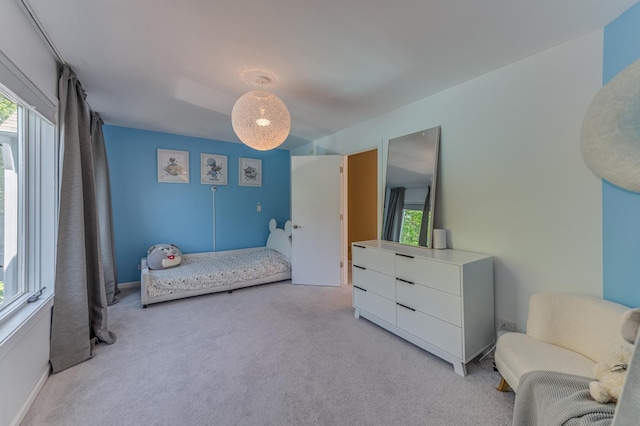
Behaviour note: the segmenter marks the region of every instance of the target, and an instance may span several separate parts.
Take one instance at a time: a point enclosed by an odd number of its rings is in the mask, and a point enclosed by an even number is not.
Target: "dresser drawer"
[[[395,301],[383,297],[365,289],[361,289],[354,285],[353,290],[353,306],[369,313],[383,320],[392,325],[396,325],[396,305]]]
[[[413,311],[404,307],[397,305],[397,327],[462,360],[462,335],[461,328],[455,326],[417,311]]]
[[[376,293],[386,298],[391,299],[395,299],[395,277],[354,265],[352,271],[352,284],[361,287]]]
[[[396,280],[396,299],[398,303],[409,306],[417,310],[459,327],[461,326],[461,297],[418,284],[409,284],[400,280]]]
[[[397,278],[421,284],[459,296],[461,294],[460,289],[461,274],[459,266],[420,258],[414,258],[397,255],[396,262]]]
[[[352,247],[352,264],[359,266],[389,275],[395,275],[395,254],[396,253],[369,247],[365,248],[354,244]]]

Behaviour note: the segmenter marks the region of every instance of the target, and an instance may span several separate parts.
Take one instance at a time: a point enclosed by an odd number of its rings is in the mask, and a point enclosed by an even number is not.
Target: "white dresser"
[[[356,319],[361,316],[445,360],[453,364],[455,372],[462,376],[466,376],[466,364],[494,343],[493,261],[491,256],[454,250],[439,250],[408,246],[379,240],[352,243],[352,262],[353,304]]]

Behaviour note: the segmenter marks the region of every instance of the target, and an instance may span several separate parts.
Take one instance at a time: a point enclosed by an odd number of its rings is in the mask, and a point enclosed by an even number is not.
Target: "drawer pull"
[[[396,304],[404,308],[412,311],[415,312],[415,309],[399,303]]]
[[[396,253],[396,256],[398,256],[414,259],[415,257],[411,255],[408,255],[400,253]]]
[[[400,282],[406,283],[411,285],[415,285],[415,283],[410,281],[398,278],[395,279],[398,281],[402,281]]]
[[[359,245],[355,244],[353,244],[353,247],[357,247],[359,248],[366,249],[366,247],[364,246]]]
[[[365,292],[367,292],[367,290],[363,288],[359,287],[355,285],[353,285],[353,287]]]
[[[363,270],[366,270],[366,268],[358,265],[353,265],[353,267]]]

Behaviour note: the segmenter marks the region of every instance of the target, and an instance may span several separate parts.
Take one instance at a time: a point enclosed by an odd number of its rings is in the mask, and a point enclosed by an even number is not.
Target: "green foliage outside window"
[[[4,184],[5,179],[4,177],[5,173],[4,162],[4,158],[2,150],[0,150],[0,219],[4,219],[4,194],[5,182]],[[0,222],[0,226],[4,226],[4,222]],[[0,248],[3,243],[3,241],[0,241]],[[0,123],[1,125],[1,120]]]
[[[17,110],[17,104],[5,97],[4,95],[0,94],[0,125]],[[0,151],[0,216],[4,214],[4,163],[2,154]],[[0,224],[1,227],[4,224]]]
[[[422,221],[423,211],[419,210],[413,210],[403,209],[403,219],[400,239],[400,243],[405,244],[417,245],[419,240],[420,230]]]
[[[13,102],[4,96],[0,94],[0,125],[17,110],[17,104]],[[0,153],[0,217],[2,217],[4,210],[4,165],[2,156]],[[0,304],[4,299],[4,282],[0,280]],[[4,226],[1,223],[0,226]]]
[[[17,108],[17,104],[8,99],[0,94],[0,125],[10,116],[15,112]]]

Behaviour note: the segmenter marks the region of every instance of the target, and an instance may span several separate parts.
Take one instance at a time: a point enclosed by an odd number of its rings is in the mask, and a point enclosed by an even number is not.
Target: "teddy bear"
[[[606,362],[598,362],[593,369],[593,374],[595,381],[590,382],[589,389],[591,396],[598,402],[604,404],[611,402],[617,402],[622,390],[632,352],[630,347],[622,345],[615,349],[610,359]]]
[[[589,387],[590,394],[597,402],[605,404],[611,402],[617,402],[622,391],[627,371],[633,352],[633,347],[621,345],[615,349],[609,362],[600,362],[595,365],[593,371],[593,375],[596,381],[590,382]],[[635,308],[627,311],[623,314],[621,324],[621,333],[624,339],[633,345],[637,338],[640,325],[640,308]]]

